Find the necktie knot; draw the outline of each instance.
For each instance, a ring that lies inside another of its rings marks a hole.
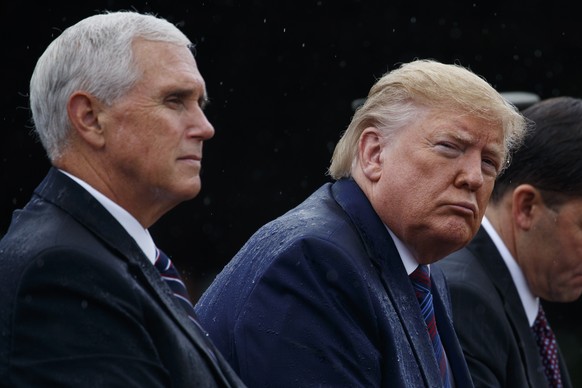
[[[430,272],[430,268],[426,265],[419,265],[409,276],[411,280],[416,293],[417,297],[428,294],[430,294],[431,285]]]
[[[195,318],[195,314],[194,309],[189,297],[186,287],[181,278],[177,270],[170,259],[165,253],[158,249],[157,250],[157,256],[154,264],[156,268],[159,271],[162,278],[167,284],[174,295],[179,301],[181,305],[193,321]]]
[[[165,272],[169,269],[171,262],[168,256],[158,249],[156,249],[156,253],[157,253],[155,262],[155,266],[161,274]]]
[[[556,340],[553,332],[546,318],[544,310],[540,304],[537,316],[532,327],[534,334],[541,356],[545,374],[548,380],[550,387],[562,387],[561,376],[558,359],[558,349]]]
[[[165,253],[158,249],[157,250],[157,256],[154,265],[159,272],[162,278],[169,287],[173,294],[179,302],[196,328],[200,333],[205,344],[206,351],[211,358],[217,363],[217,358],[212,349],[212,345],[205,330],[200,325],[197,320],[194,308],[190,300],[186,287],[181,278],[177,270],[170,259]]]

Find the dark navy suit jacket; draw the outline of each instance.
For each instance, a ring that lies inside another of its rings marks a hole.
[[[211,356],[212,346],[188,318],[155,268],[123,228],[87,191],[61,172],[51,169],[24,209],[15,212],[10,228],[0,243],[0,387],[243,387],[242,383],[217,351]]]
[[[450,288],[456,329],[465,354],[476,387],[517,387],[546,388],[547,384],[537,346],[519,295],[507,266],[485,229],[481,227],[476,236],[467,247],[440,261],[435,265],[443,269]],[[560,355],[560,363],[564,388],[572,387],[564,361]]]
[[[217,277],[196,305],[199,318],[220,350],[249,387],[442,387],[432,347],[415,295],[399,254],[387,230],[356,183],[350,179],[323,186],[297,207],[258,230]],[[448,309],[449,301],[442,274],[437,270],[432,273],[435,307],[438,326],[457,386],[463,388],[472,386],[464,358],[452,326]]]

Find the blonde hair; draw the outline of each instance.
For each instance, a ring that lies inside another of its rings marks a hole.
[[[484,119],[504,129],[506,162],[512,150],[520,144],[525,134],[527,126],[526,121],[514,105],[505,100],[495,89],[482,78],[464,67],[454,64],[443,64],[433,60],[424,59],[411,62],[383,75],[372,87],[364,104],[357,109],[350,124],[343,134],[334,151],[328,173],[332,178],[337,179],[351,176],[352,168],[357,160],[357,154],[359,138],[365,128],[376,127],[389,137],[406,126],[425,112],[426,108],[463,113]]]

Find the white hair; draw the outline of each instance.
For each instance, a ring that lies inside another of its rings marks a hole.
[[[141,75],[133,60],[132,43],[139,38],[151,41],[159,41],[192,47],[192,43],[175,25],[157,16],[129,11],[119,11],[100,14],[85,18],[67,29],[49,45],[36,64],[30,83],[30,105],[36,132],[51,161],[59,157],[66,145],[71,127],[67,112],[67,103],[70,96],[77,90],[84,90],[109,105],[129,91]]]

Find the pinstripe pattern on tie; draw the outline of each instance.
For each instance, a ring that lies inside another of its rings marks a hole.
[[[167,255],[157,248],[157,255],[155,263],[155,266],[172,291],[174,295],[179,301],[182,306],[187,313],[191,320],[197,324],[195,317],[196,317],[194,309],[188,294],[187,289],[174,265]]]
[[[157,253],[154,265],[159,272],[162,278],[166,283],[197,329],[202,335],[202,337],[206,343],[206,348],[207,352],[216,363],[217,359],[212,348],[211,342],[206,332],[199,323],[196,318],[195,311],[188,294],[187,289],[180,276],[179,273],[168,256],[162,251],[156,248]]]
[[[439,335],[437,329],[431,290],[431,281],[428,265],[419,265],[417,269],[409,276],[416,294],[421,310],[433,347],[443,383],[443,387],[449,387],[451,386],[446,357],[444,353],[444,349]]]

